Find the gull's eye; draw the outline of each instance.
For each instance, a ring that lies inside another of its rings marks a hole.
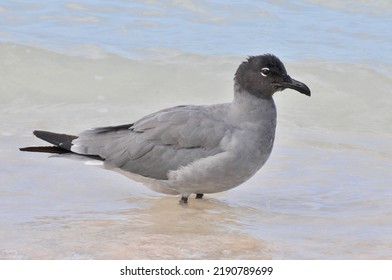
[[[266,67],[264,68],[262,68],[261,71],[261,75],[265,77],[270,73],[270,69]]]

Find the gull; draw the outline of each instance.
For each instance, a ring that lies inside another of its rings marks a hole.
[[[105,168],[119,172],[157,192],[181,196],[180,203],[187,203],[190,195],[195,194],[197,198],[202,198],[204,194],[226,191],[240,185],[252,177],[268,160],[274,144],[277,114],[276,107],[273,98],[274,93],[287,89],[292,89],[308,96],[312,94],[305,84],[290,77],[280,59],[270,54],[249,57],[240,64],[234,76],[234,97],[232,102],[212,105],[190,105],[171,107],[148,115],[135,122],[124,125],[94,128],[86,130],[77,135],[69,135],[37,130],[33,132],[35,136],[54,145],[50,146],[21,148],[22,151],[58,153],[72,153],[101,160]]]

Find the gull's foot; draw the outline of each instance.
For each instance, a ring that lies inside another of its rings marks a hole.
[[[182,196],[180,200],[180,204],[187,204],[188,202],[188,196]]]
[[[205,194],[199,193],[196,194],[196,199],[202,199],[204,195]]]

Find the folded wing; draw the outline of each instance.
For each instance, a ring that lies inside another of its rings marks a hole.
[[[167,179],[168,172],[190,164],[199,159],[215,155],[223,151],[220,144],[228,128],[221,118],[217,118],[216,109],[206,106],[179,106],[157,112],[141,119],[133,124],[111,127],[95,128],[83,132],[72,143],[71,151],[81,154],[99,156],[105,160],[105,165],[112,168],[120,168],[126,171],[157,179]]]

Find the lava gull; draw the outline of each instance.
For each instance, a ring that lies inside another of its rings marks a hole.
[[[274,143],[277,113],[273,97],[274,93],[289,88],[310,96],[310,90],[305,84],[290,77],[281,61],[275,55],[268,54],[250,57],[239,65],[234,78],[234,97],[232,102],[228,103],[200,106],[190,105],[173,107],[150,114],[130,124],[89,129],[77,135],[60,134],[46,131],[34,131],[34,135],[54,145],[50,146],[21,148],[22,151],[58,153],[72,153],[101,160],[106,168],[119,172],[141,183],[155,191],[167,194],[181,196],[180,203],[187,203],[190,194],[196,194],[196,198],[202,198],[204,193],[215,193],[229,190],[243,183],[253,176],[264,164],[270,156]]]

